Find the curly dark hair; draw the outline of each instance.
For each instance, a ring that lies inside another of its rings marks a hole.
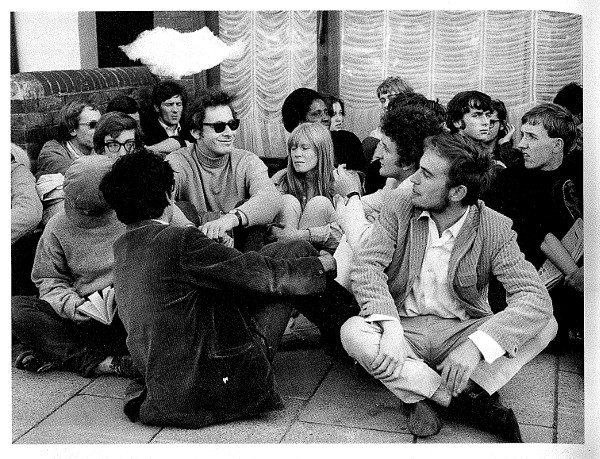
[[[316,91],[309,88],[298,88],[290,93],[283,102],[282,109],[282,120],[286,131],[291,133],[300,123],[305,121],[311,105],[316,100],[323,100],[325,103],[324,97]]]
[[[115,210],[118,219],[125,224],[132,224],[145,220],[160,217],[169,203],[167,199],[167,193],[172,193],[175,183],[173,171],[169,163],[159,156],[145,149],[121,156],[112,166],[100,183],[99,189],[109,206]]]
[[[143,146],[140,133],[137,122],[129,115],[119,111],[111,111],[101,116],[96,127],[93,138],[94,149],[96,153],[101,154],[104,150],[104,139],[108,135],[115,139],[125,130],[135,130],[135,137],[136,149],[142,148]]]
[[[421,95],[416,97],[409,103],[396,103],[384,114],[381,124],[381,131],[392,140],[396,146],[399,157],[397,165],[401,167],[418,164],[423,152],[423,141],[428,137],[443,132],[436,102],[430,100]]]
[[[196,129],[202,132],[204,119],[205,119],[206,108],[211,107],[224,106],[228,106],[231,110],[233,116],[235,119],[236,115],[232,105],[235,98],[233,95],[219,88],[209,88],[191,101],[186,114],[186,122],[190,129]]]
[[[461,204],[470,205],[475,204],[481,195],[490,185],[494,175],[494,161],[491,155],[482,149],[476,142],[457,133],[443,133],[426,138],[424,144],[424,150],[433,150],[441,157],[448,161],[449,165],[447,186],[449,188],[461,185],[465,186],[467,190]]]
[[[486,111],[492,111],[492,100],[490,96],[484,93],[477,91],[464,91],[457,94],[447,103],[447,125],[452,133],[459,131],[459,128],[456,127],[454,123],[459,122],[463,125],[463,116],[470,111],[471,108]]]

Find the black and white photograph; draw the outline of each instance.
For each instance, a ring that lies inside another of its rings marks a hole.
[[[170,3],[86,5],[9,5],[6,17],[10,48],[11,247],[3,278],[10,279],[10,316],[5,321],[11,351],[5,389],[11,407],[6,418],[11,453],[103,457],[113,451],[123,458],[179,454],[222,456],[270,455],[395,454],[412,456],[450,454],[471,457],[593,457],[598,455],[598,239],[598,150],[597,11],[585,1],[565,2],[509,2],[505,5],[459,1],[361,5],[353,3],[243,4]]]

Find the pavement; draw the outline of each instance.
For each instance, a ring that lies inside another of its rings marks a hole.
[[[274,363],[277,384],[286,408],[253,418],[193,430],[153,427],[130,422],[122,411],[122,398],[129,380],[117,377],[84,378],[72,373],[54,372],[39,375],[12,368],[12,436],[13,450],[19,444],[188,444],[338,443],[496,443],[502,441],[495,436],[447,419],[438,435],[424,439],[416,438],[407,429],[407,416],[401,402],[375,380],[368,377],[349,362],[339,360],[328,355],[319,343],[318,331],[300,316],[287,330]],[[503,403],[513,408],[520,424],[524,442],[578,444],[584,443],[583,350],[572,350],[558,354],[547,350],[530,362],[500,392]]]

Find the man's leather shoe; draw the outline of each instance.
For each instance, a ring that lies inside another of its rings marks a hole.
[[[497,394],[490,395],[480,388],[469,391],[462,392],[458,397],[452,399],[449,408],[449,414],[459,420],[468,423],[473,426],[498,435],[507,442],[516,443],[523,443],[518,422],[513,410],[502,405]]]

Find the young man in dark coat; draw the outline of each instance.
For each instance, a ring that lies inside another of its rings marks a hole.
[[[174,177],[170,164],[144,152],[129,154],[119,159],[102,182],[101,191],[128,230],[115,244],[115,292],[127,334],[127,344],[136,365],[144,377],[144,382],[127,402],[125,410],[130,417],[149,424],[199,427],[244,416],[277,406],[279,398],[274,389],[270,362],[294,307],[315,321],[308,309],[316,309],[326,301],[318,297],[326,291],[328,272],[335,272],[335,260],[323,251],[320,255],[309,244],[302,241],[272,244],[257,252],[242,253],[207,237],[196,227],[178,228],[169,224],[172,217]],[[347,313],[333,313],[337,327],[354,312],[349,309]]]

